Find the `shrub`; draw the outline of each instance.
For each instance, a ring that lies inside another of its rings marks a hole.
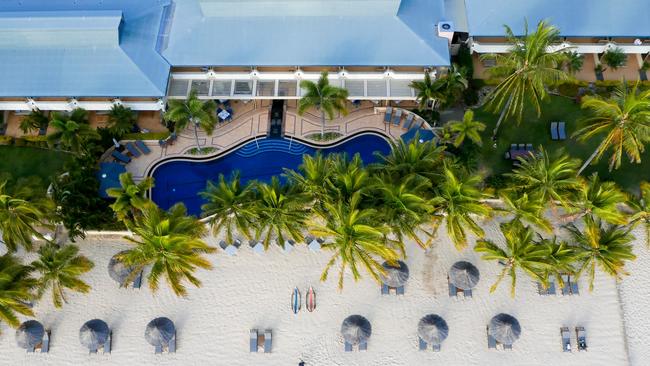
[[[25,142],[24,138],[15,138],[14,141],[15,146],[22,147],[26,146],[26,142]]]
[[[13,144],[14,140],[14,138],[10,136],[2,135],[0,135],[0,145],[9,145]]]
[[[206,147],[199,150],[199,148],[195,147],[196,148],[192,148],[187,151],[186,150],[186,154],[191,155],[207,155],[217,151],[217,148],[213,147]]]
[[[310,139],[316,141],[329,141],[334,140],[342,136],[342,134],[337,132],[327,132],[322,135],[319,133],[311,134],[306,136],[307,139]]]

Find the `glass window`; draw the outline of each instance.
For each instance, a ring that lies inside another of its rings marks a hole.
[[[209,81],[207,80],[193,80],[191,86],[191,90],[195,90],[199,96],[208,96],[209,90]]]
[[[275,80],[258,80],[257,84],[257,88],[256,95],[259,96],[264,96],[271,97],[275,95]]]
[[[367,93],[368,97],[383,97],[387,96],[386,81],[384,80],[368,80],[367,83]]]
[[[231,90],[232,80],[215,80],[213,81],[212,92],[211,96],[230,96]]]
[[[390,80],[390,91],[391,97],[412,97],[412,90],[410,86],[411,81],[407,80]]]
[[[169,96],[187,96],[188,92],[188,90],[189,80],[184,80],[172,79],[169,89]]]
[[[279,81],[278,90],[278,96],[296,96],[297,90],[297,82],[292,80],[281,80]]]
[[[250,80],[237,80],[235,81],[234,94],[237,95],[251,95],[252,93],[252,86],[253,82]]]
[[[345,87],[348,91],[350,97],[363,97],[364,95],[364,81],[362,80],[345,80]]]

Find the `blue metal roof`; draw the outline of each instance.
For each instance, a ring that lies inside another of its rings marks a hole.
[[[177,0],[168,46],[163,54],[173,66],[201,66],[205,65],[226,66],[288,66],[357,65],[370,66],[411,65],[416,66],[449,65],[448,40],[438,37],[435,26],[444,16],[443,0],[348,0],[344,1],[304,0],[298,2],[267,0],[247,0],[240,2],[229,0]],[[256,6],[263,6],[264,11],[259,10]]]
[[[467,9],[467,16],[470,35],[477,36],[504,36],[504,24],[510,26],[517,35],[523,33],[525,17],[528,21],[530,29],[541,20],[547,19],[551,23],[559,28],[563,36],[592,37],[606,36],[615,37],[650,37],[650,13],[648,0],[588,0],[584,1],[572,0],[465,0]]]
[[[113,0],[109,1],[97,0],[3,0],[0,4],[0,84],[0,97],[24,96],[43,97],[53,96],[144,97],[160,97],[165,95],[170,66],[155,49],[164,6],[169,4],[169,0]]]

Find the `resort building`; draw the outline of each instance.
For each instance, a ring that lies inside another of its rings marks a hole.
[[[647,80],[647,64],[650,60],[650,15],[647,2],[636,0],[591,0],[586,2],[561,0],[528,1],[512,0],[464,0],[466,5],[466,20],[457,22],[457,29],[469,32],[469,44],[475,58],[475,77],[483,79],[485,69],[494,65],[492,60],[479,61],[479,54],[506,53],[510,47],[504,36],[505,30],[504,25],[508,25],[517,36],[523,34],[526,19],[531,33],[540,20],[545,20],[559,28],[562,40],[556,49],[571,51],[584,55],[584,63],[581,71],[576,75],[577,79],[592,81],[599,79],[616,80]],[[628,56],[624,66],[615,70],[604,66],[601,74],[595,71],[605,52],[618,49]]]

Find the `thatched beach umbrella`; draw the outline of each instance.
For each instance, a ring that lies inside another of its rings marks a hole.
[[[25,349],[34,349],[37,345],[41,344],[44,336],[45,332],[43,325],[39,322],[35,320],[28,320],[20,325],[16,332],[16,341],[18,346]]]
[[[470,290],[476,286],[479,281],[480,276],[479,271],[472,263],[464,261],[460,261],[453,264],[449,272],[449,278],[451,283],[456,287],[462,290]]]
[[[449,331],[448,325],[444,319],[437,315],[433,314],[430,314],[425,316],[419,321],[418,326],[418,334],[422,340],[429,344],[434,345],[439,345],[447,338]]]
[[[160,347],[167,346],[173,338],[175,334],[175,327],[173,322],[169,319],[165,317],[160,317],[151,321],[147,326],[145,332],[145,338],[151,345]]]
[[[489,334],[495,339],[502,344],[511,345],[519,338],[521,331],[520,325],[517,319],[508,314],[501,313],[492,318],[489,325]]]
[[[352,345],[356,345],[367,342],[371,334],[372,330],[370,322],[364,317],[359,315],[351,315],[344,320],[341,327],[341,332],[345,341]]]
[[[125,285],[126,280],[129,276],[134,270],[134,268],[126,265],[122,262],[117,259],[118,256],[126,252],[127,251],[121,251],[112,257],[109,262],[108,266],[108,270],[110,277],[122,286],[126,286]]]
[[[91,350],[97,350],[101,346],[105,344],[108,339],[110,331],[108,325],[103,321],[99,319],[94,319],[87,322],[81,327],[79,335],[80,343],[84,346]]]
[[[390,287],[395,288],[403,286],[407,281],[409,277],[409,268],[405,263],[401,261],[397,261],[397,265],[394,266],[385,261],[382,265],[385,270],[385,274],[381,275],[382,282],[386,285]]]

